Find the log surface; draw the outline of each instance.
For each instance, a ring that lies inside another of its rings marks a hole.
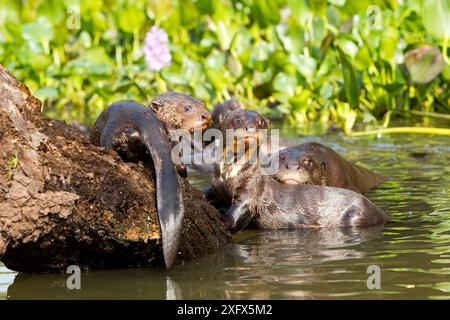
[[[27,272],[60,270],[74,264],[83,267],[101,268],[163,265],[159,226],[155,206],[155,194],[153,174],[141,165],[123,162],[115,152],[90,145],[79,131],[61,121],[46,118],[41,112],[41,102],[31,94],[28,88],[12,76],[4,67],[0,65],[0,259],[9,269]],[[185,218],[178,260],[194,258],[213,251],[229,241],[229,236],[220,221],[218,211],[207,203],[202,193],[189,185],[188,181],[180,179],[185,207]]]

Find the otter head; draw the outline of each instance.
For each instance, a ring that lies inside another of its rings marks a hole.
[[[239,109],[229,112],[225,117],[224,121],[222,122],[221,129],[222,133],[226,139],[230,139],[226,135],[228,130],[233,130],[233,136],[235,144],[243,141],[246,147],[250,143],[259,143],[261,133],[260,129],[267,129],[270,122],[267,118],[263,117],[256,112],[244,109]]]
[[[326,163],[315,154],[298,148],[293,147],[284,149],[279,152],[279,168],[277,173],[273,177],[281,183],[290,184],[307,184],[324,185],[324,171],[326,168]]]
[[[212,119],[214,127],[218,128],[221,125],[225,118],[227,114],[235,110],[242,109],[243,109],[243,106],[241,102],[236,99],[231,99],[220,103],[215,105],[215,106],[212,112]]]
[[[185,94],[174,92],[167,92],[157,96],[151,101],[150,106],[156,113],[159,119],[167,125],[171,129],[182,129],[187,130],[192,133],[197,126],[200,126],[203,131],[211,125],[211,114],[206,110],[203,102],[197,99]]]

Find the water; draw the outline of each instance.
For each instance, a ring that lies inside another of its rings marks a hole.
[[[233,237],[233,243],[211,255],[175,266],[170,272],[160,269],[133,269],[101,271],[90,271],[82,274],[80,290],[68,290],[66,286],[67,274],[18,274],[7,269],[0,264],[0,299],[44,299],[112,298],[119,299],[344,299],[405,299],[450,299],[450,138],[414,135],[396,135],[377,137],[345,138],[337,135],[322,137],[295,137],[291,135],[286,139],[293,144],[315,141],[331,146],[346,158],[391,178],[367,196],[393,217],[387,225],[362,229],[335,229],[315,231],[269,231],[247,230]],[[381,271],[381,289],[368,290],[367,285],[367,268],[371,265],[379,266]],[[209,176],[202,174],[191,174],[190,179],[193,184],[201,187],[208,184]]]

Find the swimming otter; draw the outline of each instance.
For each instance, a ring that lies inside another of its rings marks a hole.
[[[260,129],[268,129],[270,120],[261,116],[257,113],[244,109],[239,109],[229,112],[225,117],[228,121],[223,121],[219,127],[225,140],[226,138],[226,130],[232,129],[237,131],[237,139],[243,138],[246,145],[250,143],[258,144],[260,139]],[[227,207],[231,205],[232,201],[232,195],[230,191],[234,189],[234,180],[235,174],[234,167],[218,162],[220,163],[214,165],[214,176],[211,188],[206,189],[205,192],[207,199],[217,207]],[[237,147],[234,143],[233,147]],[[230,150],[225,151],[230,152]]]
[[[214,129],[220,129],[223,120],[228,113],[235,110],[244,109],[243,104],[238,100],[233,98],[220,103],[215,104],[213,111],[211,112],[212,118],[212,125]],[[190,160],[191,163],[190,168],[200,171],[209,172],[214,172],[214,165],[212,164],[201,163],[203,159],[204,148],[214,142],[202,142],[196,144],[192,141],[192,148],[193,154]]]
[[[366,193],[371,189],[377,186],[385,180],[383,176],[351,163],[346,160],[332,149],[321,144],[312,142],[293,147],[284,149],[279,152],[279,170],[273,177],[280,182],[288,184],[308,184],[330,186],[348,189],[360,193]]]
[[[144,160],[144,164],[149,165],[145,158],[147,153],[151,156],[155,171],[156,181],[156,195],[157,209],[161,230],[161,234],[164,258],[167,268],[171,267],[178,251],[184,214],[184,208],[182,196],[176,170],[171,158],[171,148],[163,125],[153,110],[131,100],[127,100],[112,103],[101,113],[94,126],[91,137],[91,143],[113,149],[124,159],[130,161]]]
[[[217,167],[216,175],[212,183],[213,195],[226,195],[231,201],[231,206],[226,213],[226,222],[230,230],[235,231],[241,230],[251,223],[258,228],[269,229],[296,228],[367,226],[383,223],[390,217],[363,196],[353,191],[334,187],[307,185],[288,185],[279,183],[270,176],[262,174],[260,162],[254,164],[246,163],[242,164],[226,163],[222,161]],[[258,128],[259,114],[249,111],[245,113],[234,111],[227,115],[221,128],[238,128],[243,129],[245,142],[255,140],[255,134],[251,128]],[[227,154],[228,150],[223,153]]]
[[[224,119],[226,115],[232,111],[240,109],[244,109],[243,105],[242,104],[239,100],[235,99],[231,99],[215,105],[213,111],[211,112],[212,116],[213,125],[215,128],[219,128]]]

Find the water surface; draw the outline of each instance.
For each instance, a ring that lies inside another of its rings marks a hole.
[[[308,136],[297,137],[290,132],[284,139],[289,143],[296,144],[311,141],[323,143],[333,148],[348,159],[388,176],[389,180],[367,196],[393,218],[387,225],[361,229],[349,228],[345,229],[274,231],[247,230],[234,236],[231,244],[211,255],[175,266],[172,270],[154,269],[133,269],[98,271],[90,271],[82,274],[80,290],[68,290],[66,284],[67,274],[18,274],[7,269],[0,263],[0,299],[76,299],[80,298],[129,299],[330,299],[385,299],[418,298],[449,299],[450,293],[450,138],[420,135],[394,135],[378,137],[345,138],[337,134],[321,137]],[[367,285],[367,268],[372,264],[381,268],[381,289],[368,290]],[[208,185],[209,175],[195,173],[190,175],[191,184],[201,187]]]

